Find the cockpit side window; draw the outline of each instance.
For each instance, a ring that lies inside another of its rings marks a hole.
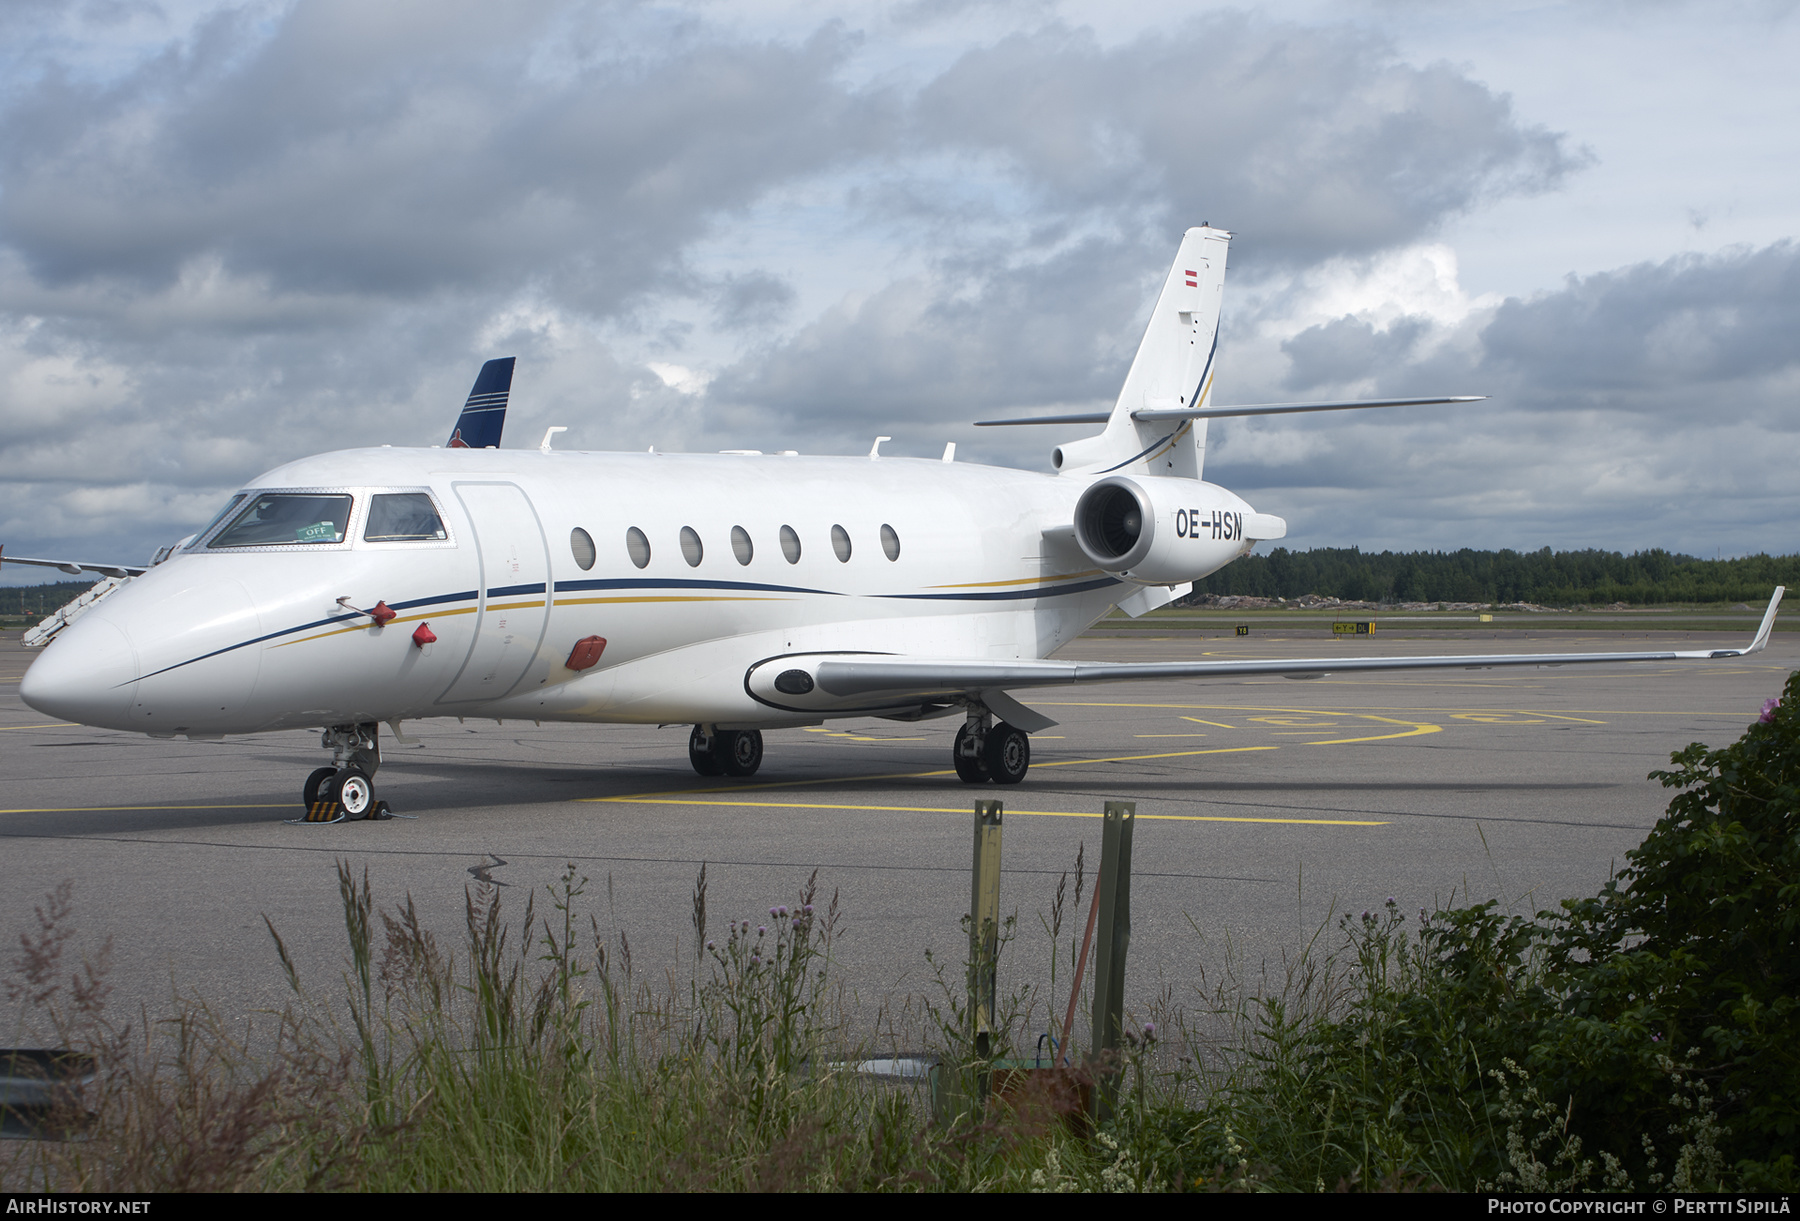
[[[235,547],[321,544],[340,543],[344,541],[352,505],[352,497],[348,495],[305,493],[265,493],[252,496],[248,507],[208,545],[210,549]]]
[[[196,547],[236,509],[246,498],[246,493],[236,493],[205,527],[194,535],[189,546]]]
[[[364,537],[364,542],[408,542],[444,540],[448,535],[430,496],[424,493],[391,493],[372,495]]]

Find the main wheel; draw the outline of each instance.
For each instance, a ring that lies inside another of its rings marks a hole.
[[[959,779],[965,783],[972,784],[985,783],[989,778],[989,765],[980,753],[970,756],[964,753],[965,744],[971,735],[971,729],[966,721],[956,734],[953,749],[953,763]]]
[[[760,767],[763,756],[763,743],[760,731],[730,731],[717,736],[723,739],[724,774],[736,777],[746,777],[754,775]]]
[[[714,733],[711,748],[706,746],[706,736],[700,726],[695,726],[690,736],[689,747],[690,763],[699,775],[710,777],[723,775],[727,767],[719,748],[725,735]]]
[[[1020,783],[1024,779],[1029,766],[1030,756],[1029,738],[1025,732],[1001,721],[988,730],[983,751],[988,772],[995,783],[1010,785]]]
[[[346,817],[355,819],[364,817],[374,804],[372,780],[367,774],[355,767],[347,767],[336,773],[333,789]]]
[[[336,774],[335,769],[328,766],[319,768],[310,773],[303,786],[303,803],[309,811],[320,796],[322,784]]]

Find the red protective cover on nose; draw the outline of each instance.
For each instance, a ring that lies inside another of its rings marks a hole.
[[[437,639],[436,635],[430,630],[428,623],[422,622],[412,635],[412,642],[421,649],[427,644],[434,643]]]
[[[607,642],[604,638],[597,636],[588,636],[576,642],[565,666],[572,671],[580,671],[594,666],[600,659]]]

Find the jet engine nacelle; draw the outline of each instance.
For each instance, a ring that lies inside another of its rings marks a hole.
[[[1177,585],[1200,579],[1247,552],[1258,541],[1285,537],[1286,523],[1277,516],[1255,513],[1247,503],[1226,489],[1194,479],[1146,476],[1110,476],[1097,481],[1082,494],[1074,510],[1075,542],[1098,569],[1146,585]]]

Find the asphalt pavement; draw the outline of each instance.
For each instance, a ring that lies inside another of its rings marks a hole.
[[[52,722],[18,701],[18,680],[32,657],[11,631],[0,642],[0,931],[14,948],[57,883],[73,881],[71,958],[109,946],[114,1012],[159,1011],[173,990],[205,997],[225,1017],[246,1017],[284,1003],[287,988],[264,918],[281,932],[309,987],[329,994],[346,965],[336,866],[365,871],[384,906],[409,895],[446,946],[459,945],[467,888],[485,876],[514,915],[570,866],[589,880],[581,902],[616,952],[624,931],[639,978],[685,981],[694,961],[693,880],[706,863],[709,936],[730,919],[764,921],[817,871],[821,902],[836,894],[844,923],[837,962],[862,1024],[916,1022],[921,998],[940,995],[928,949],[960,979],[975,798],[1005,802],[1002,905],[1019,923],[1004,960],[1009,983],[1038,987],[1040,1028],[1052,949],[1046,929],[1059,877],[1070,875],[1059,943],[1065,960],[1081,920],[1071,900],[1078,847],[1093,878],[1104,801],[1137,802],[1127,1003],[1141,1017],[1157,1002],[1186,1004],[1230,970],[1248,978],[1340,943],[1335,920],[1394,901],[1400,910],[1491,899],[1524,914],[1595,890],[1660,817],[1670,794],[1646,775],[1691,741],[1720,745],[1739,735],[1798,662],[1791,636],[1749,660],[1287,679],[1137,683],[1030,692],[1025,702],[1061,723],[1033,737],[1033,769],[1019,787],[963,786],[949,768],[954,719],[908,725],[871,719],[767,733],[763,771],[751,780],[699,779],[687,765],[686,729],[442,720],[407,724],[411,745],[386,738],[377,788],[401,819],[296,827],[303,777],[328,758],[312,733],[284,732],[193,743]],[[1086,638],[1061,655],[1113,659],[1659,648],[1661,638],[1606,632],[1496,641],[1489,635],[1333,639],[1260,630],[1248,638],[1198,632]],[[1668,647],[1740,646],[1742,637],[1678,633]]]

